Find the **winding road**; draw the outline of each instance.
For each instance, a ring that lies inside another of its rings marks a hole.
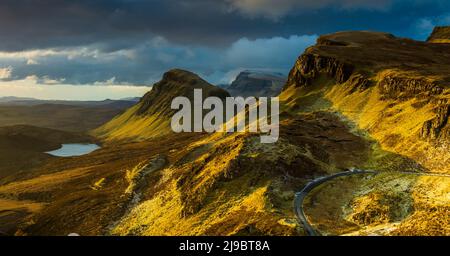
[[[326,182],[339,177],[355,175],[360,174],[377,174],[381,172],[371,170],[367,170],[351,169],[351,170],[334,174],[327,176],[317,178],[311,181],[299,192],[295,193],[294,204],[294,211],[297,217],[302,224],[306,232],[310,236],[321,236],[312,226],[309,222],[304,212],[303,206],[304,200],[309,192],[318,186]],[[450,175],[444,174],[427,173],[409,172],[394,172],[396,173],[412,175],[424,176],[428,176],[443,177],[450,178]]]

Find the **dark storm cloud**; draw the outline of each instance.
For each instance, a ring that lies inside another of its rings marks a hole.
[[[379,0],[375,1],[371,0],[316,0],[312,1],[308,0],[277,0],[276,2],[271,0],[227,0],[233,7],[245,14],[253,16],[262,16],[276,20],[287,14],[294,12],[299,9],[304,10],[310,10],[319,9],[324,7],[333,6],[340,9],[356,9],[354,8],[367,9],[384,10],[390,7],[393,1],[394,0]]]
[[[87,0],[43,0],[39,1],[29,0],[5,0],[0,2],[0,35],[2,39],[0,43],[0,49],[12,51],[36,48],[63,46],[72,46],[92,43],[107,42],[104,46],[106,50],[128,47],[147,38],[159,35],[173,41],[185,43],[200,43],[225,45],[244,35],[249,36],[260,35],[258,27],[260,24],[255,20],[248,20],[244,17],[229,12],[225,3],[218,1],[195,0],[191,1],[161,0],[99,0],[95,1]]]
[[[299,0],[220,0],[216,1],[204,0],[41,0],[1,0],[0,8],[0,51],[14,51],[35,48],[82,45],[103,42],[104,50],[112,50],[129,47],[155,35],[161,36],[178,43],[201,44],[224,46],[242,37],[254,38],[263,37],[300,35],[310,33],[321,33],[344,29],[349,29],[365,27],[369,29],[376,28],[388,30],[398,30],[399,26],[404,27],[419,17],[433,13],[437,15],[449,10],[450,2],[445,0],[375,0],[317,0],[313,1]],[[266,17],[277,17],[277,21]]]
[[[95,46],[60,50],[42,51],[41,50],[16,53],[0,53],[0,66],[8,75],[7,79],[14,80],[24,79],[31,74],[41,78],[47,77],[73,84],[87,84],[109,80],[113,78],[118,83],[131,83],[139,85],[148,85],[159,79],[163,72],[175,67],[191,70],[200,74],[211,82],[222,83],[228,72],[238,69],[269,69],[286,72],[293,64],[297,56],[308,46],[315,42],[317,36],[292,36],[288,38],[278,37],[264,39],[250,40],[245,38],[238,40],[226,48],[222,49],[197,46],[189,46],[172,43],[160,37],[156,37],[140,44],[130,49],[110,52],[99,51]],[[266,49],[272,49],[269,53]]]
[[[213,82],[222,82],[232,70],[247,68],[269,69],[287,72],[299,54],[316,39],[315,35],[344,30],[376,30],[424,40],[434,25],[443,25],[450,20],[450,0],[313,0],[147,0],[1,0],[0,5],[0,69],[7,80],[23,79],[31,75],[58,80],[73,84],[86,84],[111,80],[119,83],[148,84],[158,79],[165,70],[175,67],[188,69],[203,75]]]

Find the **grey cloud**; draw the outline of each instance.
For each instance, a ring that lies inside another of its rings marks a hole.
[[[235,9],[251,16],[263,16],[274,19],[277,19],[289,13],[297,11],[308,11],[331,6],[344,9],[356,9],[360,8],[365,9],[370,9],[383,10],[390,7],[392,0],[316,0],[312,1],[308,0],[227,0]]]
[[[361,28],[372,29],[394,30],[423,16],[438,15],[450,10],[449,0],[335,0],[197,0],[38,0],[1,0],[0,8],[0,51],[16,51],[60,47],[71,47],[95,44],[104,51],[113,51],[136,46],[147,40],[156,36],[161,36],[174,43],[195,46],[225,47],[243,37],[251,39],[293,35],[329,33],[338,30]]]
[[[313,43],[315,35],[344,30],[376,30],[390,32],[397,35],[423,39],[433,25],[447,22],[443,17],[450,12],[450,0],[383,0],[379,1],[357,0],[316,0],[312,1],[300,0],[243,0],[239,1],[231,0],[95,0],[1,0],[0,5],[0,68],[12,67],[11,72],[4,72],[4,79],[22,79],[30,75],[34,75],[73,84],[88,84],[115,78],[117,83],[150,84],[159,79],[163,72],[174,67],[187,69],[201,74],[214,83],[229,79],[230,72],[246,68],[268,69],[286,72],[306,46]]]
[[[450,25],[450,12],[445,14],[437,16],[425,17],[418,20],[414,25],[412,29],[417,34],[422,38],[420,39],[425,39],[430,35],[433,30],[435,26],[446,26]]]
[[[66,46],[66,47],[84,45],[96,43],[103,43],[104,50],[111,51],[132,46],[157,35],[163,36],[172,41],[187,44],[206,44],[223,46],[245,35],[257,37],[264,33],[254,28],[261,24],[256,21],[247,21],[243,16],[227,13],[227,4],[222,1],[196,0],[187,1],[169,0],[44,0],[37,1],[28,0],[1,0],[0,8],[0,51],[16,51],[37,48],[42,48]]]
[[[54,50],[41,53],[37,51],[30,53],[23,52],[17,55],[7,57],[0,55],[0,65],[11,64],[13,71],[10,78],[19,80],[31,75],[62,81],[71,84],[89,84],[114,78],[117,83],[130,83],[138,85],[147,85],[151,84],[160,78],[161,74],[170,69],[176,67],[191,70],[200,74],[214,83],[219,83],[229,71],[239,68],[265,68],[287,72],[294,62],[297,56],[308,46],[315,42],[317,36],[292,36],[288,38],[279,37],[251,40],[244,38],[238,40],[226,48],[193,47],[172,43],[161,37],[156,37],[131,48],[112,52],[103,52],[94,47],[77,48]],[[28,61],[31,57],[37,64],[29,65]]]
[[[230,64],[230,66],[245,67],[263,68],[271,66],[285,70],[290,68],[295,63],[296,57],[300,55],[306,47],[314,44],[318,36],[297,36],[295,35],[288,38],[278,37],[263,39],[250,40],[245,38],[241,39],[234,43],[232,45],[226,52],[226,59]]]

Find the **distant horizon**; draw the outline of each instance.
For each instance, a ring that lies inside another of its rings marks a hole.
[[[114,101],[125,101],[137,98],[142,98],[143,94],[142,96],[129,97],[114,99],[109,98],[98,100],[99,99],[91,100],[80,100],[60,99],[48,99],[36,98],[26,97],[8,96],[0,96],[0,104],[3,103],[19,101],[59,101],[78,102],[99,102],[111,100]],[[7,99],[11,97],[11,101],[4,101],[2,102],[1,100]]]
[[[0,79],[0,98],[8,97],[29,98],[37,100],[45,100],[49,101],[53,100],[74,101],[100,101],[109,99],[114,100],[119,100],[124,98],[137,97],[142,97],[146,92],[150,91],[153,85],[156,81],[150,85],[114,84],[114,78],[104,82],[99,82],[95,84],[64,84],[57,81],[48,80],[48,78],[41,79],[36,77],[29,77],[18,81],[5,81]],[[276,70],[260,68],[237,68],[224,75],[223,81],[216,83],[199,73],[201,78],[217,86],[230,85],[237,77],[241,72],[258,72],[281,75],[287,78],[287,74],[280,70]]]
[[[6,85],[0,85],[0,98],[8,97],[27,98],[31,98],[36,100],[55,101],[61,100],[62,101],[101,101],[109,99],[114,100],[120,100],[125,98],[142,97],[147,92],[151,90],[151,86],[114,85],[70,85],[65,84],[61,85],[40,85],[36,86],[18,85],[4,86]]]

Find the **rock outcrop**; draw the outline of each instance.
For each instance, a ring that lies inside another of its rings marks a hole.
[[[342,62],[333,57],[329,57],[310,54],[303,54],[296,63],[294,68],[290,72],[287,84],[289,86],[293,85],[298,87],[303,86],[307,86],[311,84],[314,79],[316,79],[318,75],[324,73],[330,77],[335,79],[335,81],[339,83],[343,83],[347,81],[353,73],[354,67],[352,64]]]
[[[232,83],[225,89],[233,96],[238,96],[247,97],[251,96],[256,97],[273,97],[278,95],[281,91],[283,86],[286,82],[286,77],[281,74],[261,71],[251,71],[247,70],[240,73]]]
[[[382,94],[387,98],[393,99],[397,99],[401,97],[405,97],[410,98],[415,97],[422,93],[426,93],[427,96],[438,95],[443,93],[444,89],[438,82],[429,80],[424,78],[411,78],[399,76],[391,75],[385,75],[378,83],[378,85]]]
[[[448,105],[443,105],[436,108],[435,111],[436,114],[434,118],[425,122],[423,125],[421,132],[421,137],[427,139],[440,139],[448,142],[450,139],[450,128],[449,124],[450,112],[450,104],[446,104]]]
[[[301,106],[301,99],[292,105],[292,98],[304,98],[303,102],[311,101],[311,96],[304,96],[309,92],[321,89],[320,95],[326,95],[325,100],[330,101],[334,108],[340,111],[363,128],[367,129],[371,135],[397,152],[411,157],[431,168],[443,168],[434,166],[444,166],[441,159],[449,159],[442,149],[449,145],[450,73],[450,44],[436,44],[432,39],[428,42],[421,42],[403,38],[398,38],[390,34],[384,33],[360,31],[361,32],[343,32],[322,36],[317,40],[317,44],[309,48],[300,56],[292,69],[282,94],[290,107],[297,110],[296,104]],[[444,37],[448,28],[436,28],[431,38]],[[420,146],[426,148],[428,144],[434,149],[428,152],[411,149]],[[327,106],[323,103],[307,103],[311,106]],[[437,149],[440,153],[430,153]]]

